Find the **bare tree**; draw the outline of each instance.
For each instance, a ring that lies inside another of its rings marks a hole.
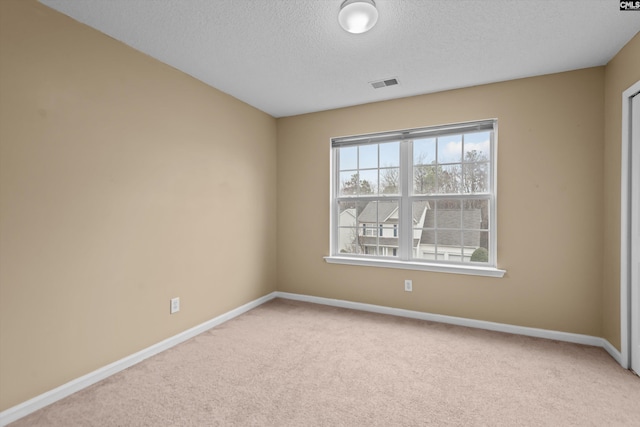
[[[434,164],[430,165],[425,164],[425,156],[421,155],[417,160],[413,170],[413,178],[415,191],[420,194],[436,193],[436,172],[437,168]]]
[[[381,176],[382,194],[395,194],[399,193],[399,168],[387,168],[381,170]]]
[[[487,157],[483,153],[473,150],[465,154],[463,189],[464,193],[476,193],[488,191],[489,165]]]

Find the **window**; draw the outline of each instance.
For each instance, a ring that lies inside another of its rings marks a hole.
[[[505,271],[496,269],[496,255],[495,170],[497,121],[492,120],[332,139],[332,205],[331,256],[326,259],[330,262],[420,269],[497,276],[501,277]]]

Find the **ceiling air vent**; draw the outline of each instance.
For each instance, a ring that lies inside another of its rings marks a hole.
[[[378,81],[370,82],[371,86],[375,89],[391,86],[399,84],[397,78],[389,78],[391,79],[387,79]]]

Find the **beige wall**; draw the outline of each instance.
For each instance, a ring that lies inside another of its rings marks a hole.
[[[607,65],[605,73],[605,123],[604,146],[604,249],[603,314],[603,337],[620,350],[620,248],[621,164],[621,147],[622,93],[633,84],[640,80],[640,33],[636,35]]]
[[[583,70],[463,89],[281,119],[278,125],[278,290],[511,324],[599,336],[601,332],[601,313],[603,190],[604,66]],[[498,118],[498,264],[508,272],[503,279],[437,273],[328,264],[322,258],[329,253],[329,141],[331,137],[474,120]],[[413,279],[413,293],[403,292],[403,279]]]
[[[272,291],[278,290],[604,337],[619,348],[619,309],[620,93],[640,78],[640,36],[636,36],[607,66],[287,118],[275,119],[31,0],[1,0],[0,13],[0,411],[24,401]],[[498,260],[507,273],[503,279],[326,264],[329,244],[329,138],[336,136],[481,119],[499,118],[498,181]],[[182,312],[168,315],[170,297],[181,296]],[[413,279],[414,292],[403,292],[403,279]]]
[[[33,1],[1,0],[0,5],[0,295],[0,411],[17,404],[275,290],[276,121],[270,116]],[[169,298],[181,296],[182,310],[169,316]]]

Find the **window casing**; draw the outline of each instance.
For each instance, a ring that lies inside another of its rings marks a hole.
[[[325,259],[329,262],[455,272],[496,276],[501,277],[505,271],[497,269],[496,254],[496,166],[497,120],[485,120],[473,122],[332,139],[331,255]]]

